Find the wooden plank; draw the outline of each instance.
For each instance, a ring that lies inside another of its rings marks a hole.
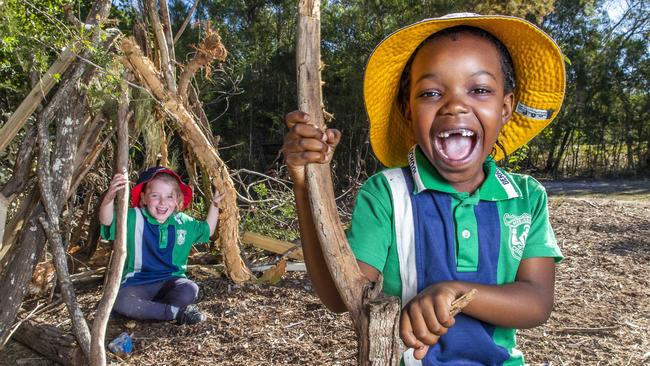
[[[258,248],[279,254],[284,254],[290,250],[295,249],[287,256],[290,258],[295,260],[304,261],[302,249],[292,243],[275,239],[270,237],[255,233],[249,232],[244,232],[241,241],[246,244],[252,245]]]
[[[286,267],[285,270],[287,272],[306,272],[306,267],[304,262],[289,262]],[[271,265],[262,265],[260,266],[252,267],[251,270],[255,272],[263,272],[275,266]]]

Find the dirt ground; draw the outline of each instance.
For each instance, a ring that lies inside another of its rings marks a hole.
[[[549,321],[543,326],[518,332],[518,344],[530,365],[650,365],[650,198],[650,185],[640,185],[636,195],[619,195],[620,185],[613,184],[607,195],[595,192],[581,194],[550,190],[550,214],[557,238],[566,259],[558,266],[557,273],[555,309]],[[116,365],[197,365],[201,364],[232,365],[355,365],[356,343],[349,316],[332,314],[323,307],[313,293],[308,278],[302,273],[290,273],[277,285],[251,284],[237,287],[227,280],[205,276],[200,270],[192,273],[202,290],[199,306],[208,313],[208,321],[194,326],[179,326],[169,323],[141,322],[132,330],[135,350],[127,359],[121,359],[109,354],[110,363]],[[15,343],[10,343],[0,353],[0,365],[46,365],[51,364]],[[62,305],[40,316],[69,329],[65,310]],[[79,296],[85,314],[91,313],[100,295],[95,290]],[[126,319],[112,319],[109,326],[108,340],[125,330]]]

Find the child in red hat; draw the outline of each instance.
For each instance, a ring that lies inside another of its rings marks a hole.
[[[131,318],[142,320],[176,320],[178,324],[193,324],[205,320],[205,316],[194,304],[198,294],[198,286],[185,276],[187,260],[192,245],[196,243],[207,242],[215,230],[218,221],[219,205],[224,196],[216,191],[205,221],[199,221],[181,212],[188,206],[192,199],[192,189],[184,183],[178,174],[169,168],[158,166],[149,169],[141,173],[136,184],[131,190],[131,207],[127,214],[127,256],[122,277],[121,287],[113,308],[118,313]],[[113,240],[115,235],[114,199],[118,190],[126,187],[128,180],[126,174],[116,174],[113,178],[100,208],[101,235],[105,240]]]

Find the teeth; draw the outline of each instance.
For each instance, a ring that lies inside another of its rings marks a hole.
[[[474,131],[463,129],[457,129],[459,130],[444,131],[439,133],[437,137],[444,138],[448,138],[450,135],[455,134],[459,134],[464,137],[471,137],[475,135]]]

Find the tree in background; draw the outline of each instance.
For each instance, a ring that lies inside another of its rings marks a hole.
[[[560,115],[547,130],[530,144],[527,168],[542,170],[554,176],[621,174],[647,175],[649,171],[648,156],[650,149],[648,142],[648,132],[650,125],[648,118],[648,65],[650,58],[648,43],[650,27],[650,6],[644,1],[631,1],[625,3],[627,7],[618,19],[610,19],[607,12],[608,7],[616,5],[606,1],[579,1],[556,1],[556,10],[546,18],[543,24],[557,40],[567,58],[567,92],[563,109]]]

